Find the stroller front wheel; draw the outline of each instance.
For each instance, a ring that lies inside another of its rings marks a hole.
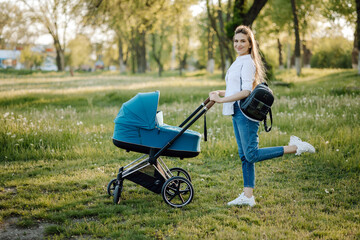
[[[180,208],[188,204],[192,201],[194,193],[194,190],[192,185],[190,181],[187,179],[183,177],[178,176],[174,176],[167,180],[163,185],[161,193],[164,200],[167,204],[171,206],[176,208]]]
[[[115,190],[116,184],[117,179],[112,179],[108,184],[107,189],[107,193],[108,191],[109,196],[113,196],[113,191]]]
[[[122,190],[122,182],[118,185],[116,185],[113,195],[113,200],[115,204],[118,204],[120,202]]]

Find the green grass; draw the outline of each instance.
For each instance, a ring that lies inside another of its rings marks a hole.
[[[181,78],[172,73],[165,73],[165,77],[157,78],[155,73],[140,76],[107,74],[77,74],[73,77],[56,73],[36,73],[24,76],[1,75],[0,83],[0,222],[4,223],[11,218],[17,217],[16,228],[25,229],[45,224],[45,229],[41,236],[52,239],[76,238],[85,239],[263,239],[360,239],[360,120],[360,77],[352,70],[329,70],[303,69],[303,75],[297,78],[294,71],[276,72],[277,79],[291,84],[287,86],[272,85],[275,95],[273,131],[267,133],[260,127],[260,147],[286,145],[291,135],[295,135],[314,144],[317,154],[304,154],[298,158],[290,155],[256,164],[256,207],[227,207],[226,203],[236,197],[242,191],[242,174],[232,127],[231,118],[221,115],[221,105],[216,105],[207,113],[208,127],[208,142],[201,142],[202,153],[196,158],[181,160],[170,158],[163,158],[169,167],[182,167],[190,172],[195,192],[193,202],[181,209],[174,209],[165,204],[161,197],[129,181],[125,181],[121,204],[115,206],[106,192],[107,183],[116,176],[118,168],[137,158],[140,154],[119,149],[112,144],[113,120],[122,104],[137,93],[157,90],[161,92],[159,107],[164,113],[164,122],[171,125],[178,125],[206,98],[209,91],[224,88],[224,81],[217,76],[209,76],[202,72],[187,75]],[[203,123],[201,118],[190,129],[202,132]]]

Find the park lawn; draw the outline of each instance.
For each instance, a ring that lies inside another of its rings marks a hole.
[[[267,134],[261,126],[259,133],[261,147],[287,144],[291,135],[295,135],[313,144],[318,153],[298,156],[286,156],[256,164],[256,185],[255,194],[257,203],[255,207],[229,207],[225,204],[236,197],[242,190],[242,173],[230,117],[222,116],[221,105],[216,105],[207,113],[208,142],[201,141],[202,152],[198,157],[187,159],[163,158],[169,167],[182,167],[190,173],[195,191],[193,202],[181,209],[171,208],[157,195],[129,181],[125,181],[121,203],[115,206],[112,199],[106,192],[107,183],[116,176],[118,168],[136,159],[140,154],[119,149],[112,144],[113,120],[122,104],[139,92],[161,91],[159,110],[164,111],[164,122],[170,125],[178,125],[206,98],[209,91],[224,88],[224,82],[217,75],[211,76],[201,73],[183,77],[169,76],[158,78],[150,75],[134,76],[110,74],[80,74],[70,77],[65,74],[35,74],[27,76],[0,75],[0,239],[12,239],[11,234],[22,234],[15,237],[26,239],[36,233],[38,238],[63,239],[258,239],[360,239],[360,120],[360,77],[352,70],[337,70],[303,69],[302,76],[296,77],[294,70],[277,72],[276,78],[286,84],[272,83],[271,87],[277,97],[273,106],[274,120],[273,130]],[[203,133],[203,123],[201,118],[190,129]]]

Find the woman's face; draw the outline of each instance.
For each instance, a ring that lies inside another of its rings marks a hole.
[[[237,52],[239,56],[245,55],[250,53],[250,50],[251,46],[249,41],[248,40],[248,36],[242,33],[239,33],[234,36],[234,48],[236,52]]]

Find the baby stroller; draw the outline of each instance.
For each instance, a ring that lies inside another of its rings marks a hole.
[[[159,91],[145,93],[139,93],[127,102],[123,104],[115,120],[115,128],[113,138],[114,145],[127,151],[133,151],[145,154],[144,155],[125,166],[120,168],[116,179],[112,179],[109,183],[107,189],[108,194],[113,197],[114,204],[118,204],[120,201],[124,180],[126,179],[138,184],[155,193],[161,194],[165,202],[171,206],[177,208],[182,207],[188,204],[192,201],[194,195],[194,191],[189,173],[185,170],[181,168],[168,168],[160,156],[166,156],[184,158],[191,158],[197,156],[200,152],[200,141],[201,137],[200,133],[187,129],[213,106],[214,102],[207,99],[178,127],[167,125],[162,123],[162,112],[158,112],[157,109],[160,95]]]

